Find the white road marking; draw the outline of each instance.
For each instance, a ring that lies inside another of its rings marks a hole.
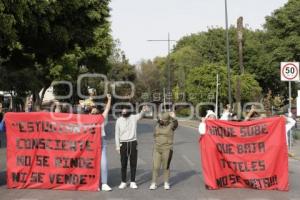
[[[183,158],[189,166],[193,168],[195,165],[186,155],[182,155]]]

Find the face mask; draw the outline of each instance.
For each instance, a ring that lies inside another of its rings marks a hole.
[[[124,118],[128,118],[130,115],[130,113],[128,112],[126,113],[122,113],[122,115]]]

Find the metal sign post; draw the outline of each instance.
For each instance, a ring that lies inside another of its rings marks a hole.
[[[289,102],[288,115],[290,117],[292,109],[292,90],[291,85],[292,87],[292,81],[299,81],[299,63],[297,62],[281,62],[280,72],[281,76],[281,81],[288,81],[289,98]],[[292,141],[292,130],[290,130],[288,134],[288,146],[289,150],[291,149]]]
[[[291,88],[291,81],[289,81],[289,110],[288,111],[290,115],[292,108],[292,101]]]
[[[291,112],[292,104],[292,94],[291,87],[292,81],[299,81],[299,63],[297,62],[281,62],[281,81],[288,81],[289,99],[289,107],[288,111],[290,115]]]

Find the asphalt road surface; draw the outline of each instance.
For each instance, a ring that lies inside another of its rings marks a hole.
[[[120,165],[119,156],[115,150],[114,139],[114,122],[110,122],[106,129],[109,141],[108,146],[109,176],[109,185],[114,188],[112,192],[91,192],[69,191],[53,190],[23,189],[19,190],[6,188],[5,172],[6,168],[6,153],[5,148],[0,148],[0,200],[83,200],[81,199],[94,200],[109,199],[114,200],[133,199],[146,200],[150,199],[163,200],[173,199],[184,200],[213,200],[224,199],[233,200],[237,199],[244,200],[252,200],[256,199],[261,200],[285,200],[300,199],[300,161],[289,159],[289,172],[290,192],[268,191],[262,191],[251,189],[236,189],[206,190],[204,186],[198,147],[198,135],[196,129],[180,126],[176,131],[174,151],[174,156],[171,165],[171,190],[165,191],[162,184],[162,176],[159,180],[160,182],[158,190],[152,191],[148,190],[151,180],[152,158],[153,136],[153,122],[149,120],[141,120],[138,125],[138,143],[139,155],[137,177],[138,190],[128,188],[119,191],[118,186],[120,182]],[[2,145],[3,147],[3,135],[2,137]]]

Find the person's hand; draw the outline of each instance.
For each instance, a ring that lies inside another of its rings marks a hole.
[[[206,119],[205,117],[201,117],[200,121],[204,123]]]
[[[176,116],[175,112],[170,112],[169,114],[172,118],[176,118]]]
[[[108,94],[106,95],[108,100],[111,100],[112,96],[111,98],[111,94]]]
[[[142,109],[143,112],[148,112],[149,111],[149,107],[145,105],[144,105]]]
[[[97,114],[98,112],[97,108],[92,108],[91,113],[92,114]]]
[[[226,104],[228,105],[226,106],[228,111],[232,110],[231,109],[231,105],[230,104]]]
[[[257,110],[256,109],[255,105],[252,105],[250,110],[249,113],[253,113]]]
[[[117,153],[120,154],[120,149],[116,149]]]

